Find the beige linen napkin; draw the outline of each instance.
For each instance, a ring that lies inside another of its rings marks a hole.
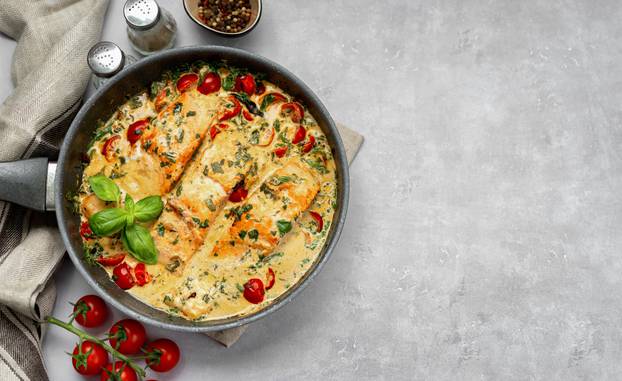
[[[0,107],[0,162],[39,156],[55,157],[71,117],[78,108],[90,75],[85,59],[88,50],[99,38],[108,0],[0,0],[0,32],[17,41],[10,74],[16,89]],[[48,379],[42,359],[40,348],[42,333],[35,320],[52,312],[56,290],[49,278],[65,251],[52,215],[32,213],[21,207],[0,202],[0,381],[27,380],[39,381]]]
[[[343,142],[346,152],[348,164],[351,164],[363,143],[364,139],[362,135],[338,123],[337,127]],[[234,344],[246,330],[248,326],[242,326],[226,330],[207,333],[207,336],[219,342],[225,346],[228,347]]]

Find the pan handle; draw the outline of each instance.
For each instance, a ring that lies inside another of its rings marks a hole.
[[[53,211],[55,208],[54,193],[54,182],[56,167],[56,163],[50,163],[47,158],[42,157],[10,162],[0,162],[0,200],[11,202],[20,205],[39,211]]]

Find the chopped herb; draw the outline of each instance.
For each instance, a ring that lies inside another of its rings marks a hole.
[[[244,287],[238,283],[236,283],[236,288],[237,288],[239,292],[243,293],[244,291]]]
[[[174,114],[177,114],[181,112],[182,107],[182,103],[176,103],[173,110]]]
[[[170,272],[174,272],[181,264],[181,262],[179,258],[178,257],[174,257],[165,267]]]
[[[217,162],[213,162],[212,164],[211,162],[211,167],[213,172],[215,173],[219,173],[223,174],[224,172],[222,168],[222,163]]]
[[[168,304],[168,303],[172,302],[172,299],[170,295],[165,295],[163,299],[163,302]]]
[[[280,121],[277,119],[276,119],[273,124],[273,126],[276,132],[280,132]]]
[[[158,223],[158,225],[156,227],[157,232],[160,237],[163,237],[165,232],[165,229],[163,224],[162,223]]]
[[[290,221],[284,220],[281,220],[277,221],[277,227],[281,236],[285,235],[287,233],[292,230],[292,225]]]
[[[128,103],[131,109],[136,109],[142,106],[142,102],[139,97],[140,96],[133,96],[129,101],[129,103]]]
[[[183,189],[183,185],[181,182],[178,187],[176,189],[176,193],[175,193],[178,198],[181,194]]]
[[[199,226],[201,228],[205,228],[209,226],[208,219],[206,219],[203,221],[196,217],[192,217],[193,222]]]
[[[211,198],[207,199],[206,198],[206,203],[209,210],[213,212],[216,211],[216,207],[213,202]]]
[[[181,127],[178,135],[176,138],[178,142],[178,143],[182,143],[183,142],[184,134],[185,133],[184,129],[181,129]]]
[[[324,174],[328,173],[328,171],[327,169],[322,162],[318,160],[316,161],[308,159],[304,159],[302,160],[308,164],[308,165],[317,170],[321,173]]]
[[[251,239],[255,241],[257,241],[259,234],[259,232],[255,229],[248,231],[248,235],[249,239]]]
[[[241,230],[239,233],[239,235],[240,239],[244,239],[247,233],[245,230]]]
[[[206,165],[203,170],[202,172],[204,176],[208,176],[209,172],[209,167]]]
[[[259,129],[258,131],[257,129],[252,131],[249,141],[251,144],[255,145],[259,144]]]
[[[196,112],[194,111],[191,111],[187,112],[186,116],[189,117],[195,116],[196,114]]]

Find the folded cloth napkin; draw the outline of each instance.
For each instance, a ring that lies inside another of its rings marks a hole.
[[[346,153],[348,164],[351,164],[362,145],[364,140],[363,136],[355,131],[346,127],[341,124],[337,124],[338,130],[343,142]],[[207,333],[208,336],[224,345],[224,346],[228,347],[234,344],[246,330],[248,326],[243,326],[234,328],[226,330]]]
[[[0,161],[8,161],[37,156],[55,157],[71,118],[77,110],[90,76],[85,60],[89,48],[99,40],[108,0],[0,0],[0,31],[17,41],[11,69],[15,90],[0,107]],[[17,206],[0,201],[0,380],[48,380],[40,351],[41,329],[35,321],[52,312],[56,290],[49,278],[64,253],[64,248],[52,216],[34,213]]]

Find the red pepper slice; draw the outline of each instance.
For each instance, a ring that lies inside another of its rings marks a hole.
[[[221,85],[221,80],[220,75],[214,72],[210,72],[205,75],[202,83],[198,87],[197,89],[201,94],[206,95],[216,92],[220,89]]]
[[[149,124],[149,119],[143,119],[133,123],[128,127],[127,134],[127,138],[131,145],[134,145],[135,142],[139,140],[141,136],[144,132],[145,127]]]
[[[86,240],[93,238],[93,233],[88,222],[89,221],[85,221],[81,223],[79,232],[83,239],[88,239]]]
[[[318,213],[313,211],[310,211],[309,213],[314,220],[317,226],[317,232],[321,232],[323,228],[323,220],[322,216]]]
[[[296,131],[294,136],[292,140],[292,144],[297,144],[301,142],[305,139],[306,133],[306,129],[301,125],[300,124],[298,128]]]
[[[233,104],[233,108],[227,108],[219,119],[219,121],[224,121],[232,118],[236,116],[241,112],[242,108],[241,104],[240,103],[235,97],[232,96],[228,98]]]
[[[249,95],[249,96],[254,94],[256,90],[256,83],[254,77],[250,74],[246,74],[237,77],[235,81],[235,89],[238,91],[242,91]]]
[[[135,282],[134,278],[131,271],[131,267],[125,262],[123,262],[115,267],[113,270],[113,274],[112,278],[119,287],[125,290],[132,288],[134,286]]]
[[[147,272],[146,267],[144,263],[138,263],[134,268],[134,274],[136,279],[136,283],[140,286],[143,286],[151,281],[152,279],[151,275]]]
[[[301,121],[303,119],[304,115],[304,109],[302,105],[300,103],[296,102],[288,102],[290,103],[286,103],[281,106],[281,112],[286,113],[284,114],[290,113],[291,118],[293,122],[297,123]]]
[[[274,286],[275,282],[275,274],[272,268],[268,268],[267,277],[267,281],[268,285],[264,288],[267,290],[271,289]]]
[[[197,83],[199,79],[198,75],[194,73],[188,73],[190,74],[185,74],[180,77],[177,82],[176,86],[179,92],[182,93],[190,89],[193,85]]]
[[[242,182],[236,185],[233,190],[229,197],[229,201],[234,202],[240,202],[244,200],[247,196],[249,191],[244,188],[244,183]]]
[[[309,135],[309,138],[307,142],[303,145],[302,150],[303,153],[308,153],[314,147],[315,143],[315,139],[313,135]]]
[[[215,126],[212,126],[209,131],[210,136],[213,141],[217,135],[222,131]]]
[[[246,110],[243,110],[243,117],[248,121],[252,121],[253,119],[253,117],[251,113]]]
[[[246,300],[254,304],[258,304],[262,302],[264,298],[265,292],[263,283],[260,279],[254,278],[250,278],[244,285],[244,290],[243,294]]]
[[[101,152],[103,156],[105,156],[108,161],[112,161],[114,159],[115,149],[116,142],[120,139],[120,135],[114,135],[107,140],[102,147],[102,148]]]
[[[100,264],[104,266],[116,266],[120,264],[124,260],[125,256],[125,254],[115,254],[117,255],[109,256],[101,256],[96,259],[96,261]]]
[[[267,110],[269,106],[281,102],[286,102],[287,98],[283,95],[279,93],[275,92],[271,92],[262,96],[260,104],[262,110]]]
[[[288,147],[286,146],[280,146],[282,147],[277,147],[274,151],[274,153],[277,157],[282,158],[286,153],[288,149]]]

